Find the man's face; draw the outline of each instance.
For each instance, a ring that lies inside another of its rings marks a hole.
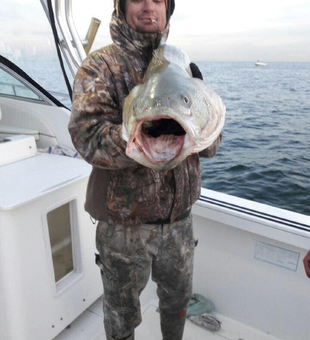
[[[165,0],[126,0],[125,8],[126,16],[126,20],[130,27],[137,31],[141,33],[153,33],[164,30],[166,23],[166,7]]]

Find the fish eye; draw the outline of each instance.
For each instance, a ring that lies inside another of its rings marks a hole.
[[[189,100],[187,96],[183,95],[182,94],[182,99],[184,103],[188,105],[189,104]]]

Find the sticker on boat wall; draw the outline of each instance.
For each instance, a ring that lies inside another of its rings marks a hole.
[[[262,242],[257,242],[256,244],[254,258],[274,265],[293,271],[297,271],[300,254],[296,252],[282,248],[278,247]]]

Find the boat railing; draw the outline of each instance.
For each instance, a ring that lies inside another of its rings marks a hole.
[[[7,86],[11,88],[12,89],[12,93],[11,94],[7,93],[4,94],[8,95],[13,95],[17,97],[25,97],[25,96],[20,94],[17,89],[31,91],[32,95],[36,97],[34,98],[32,97],[31,99],[37,99],[42,100],[38,95],[34,93],[25,86],[26,85],[11,83],[13,82],[6,82],[0,81],[0,95],[1,93],[3,94],[1,90],[1,86]],[[69,94],[57,91],[49,90],[48,91],[49,93],[55,97],[60,98],[66,99],[70,99],[70,98]]]

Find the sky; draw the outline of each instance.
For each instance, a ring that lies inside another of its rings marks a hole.
[[[261,59],[268,61],[303,61],[310,62],[310,0],[262,0],[258,1],[242,0],[218,0],[214,1],[196,0],[176,0],[175,12],[172,18],[169,38],[168,42],[185,50],[194,61],[251,61]],[[90,13],[96,4],[100,3],[100,9],[95,13],[102,21],[101,27],[102,31],[102,43],[107,44],[109,33],[108,27],[112,8],[112,0],[88,0]],[[80,10],[76,5],[76,19],[81,24],[77,27],[82,33],[87,31],[88,23],[83,21],[85,14],[82,6]]]
[[[260,58],[265,61],[310,62],[310,0],[262,0],[258,1],[242,0],[218,0],[214,1],[194,0],[176,0],[176,8],[171,20],[171,25],[168,43],[175,45],[187,52],[193,61],[255,61]],[[53,41],[50,35],[50,30],[42,11],[39,0],[0,0],[0,52],[6,55],[10,54],[17,58],[24,52],[34,56],[41,50],[47,53],[52,47]],[[109,24],[114,0],[73,0],[72,6],[76,26],[81,38],[85,37],[91,17],[96,17],[102,21],[93,49],[106,45],[111,42],[109,35]],[[31,24],[24,22],[26,12]]]

